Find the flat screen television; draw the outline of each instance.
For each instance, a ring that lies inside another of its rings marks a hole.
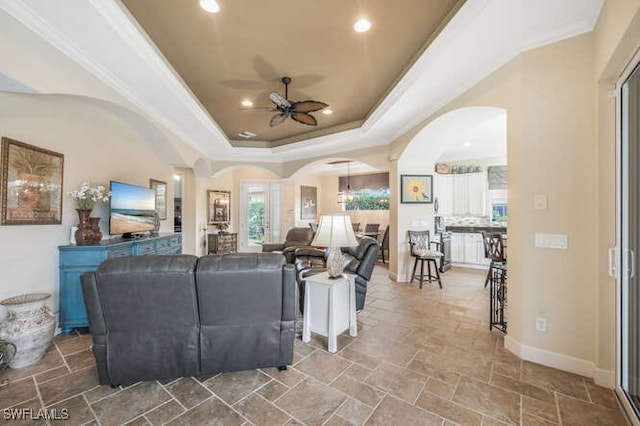
[[[143,187],[115,181],[110,181],[110,188],[111,193],[110,202],[109,233],[112,235],[122,234],[123,238],[132,238],[133,234],[141,233],[154,230],[155,202],[155,190]]]

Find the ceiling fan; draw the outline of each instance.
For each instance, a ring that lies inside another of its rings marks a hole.
[[[313,100],[308,100],[296,102],[288,100],[288,85],[292,82],[292,78],[284,76],[281,80],[285,87],[285,92],[284,97],[276,92],[271,92],[269,96],[270,101],[276,106],[268,110],[278,112],[270,119],[270,126],[273,127],[278,125],[285,121],[288,116],[299,123],[313,126],[317,126],[317,120],[310,113],[330,106],[326,103]]]

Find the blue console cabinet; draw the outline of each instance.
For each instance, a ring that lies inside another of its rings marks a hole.
[[[101,244],[80,246],[74,245],[59,246],[59,268],[60,296],[59,322],[63,333],[68,334],[76,327],[88,327],[88,321],[80,283],[80,276],[85,272],[96,270],[102,261],[111,258],[126,256],[133,256],[153,254],[180,254],[182,250],[182,238],[180,233],[130,240],[115,239],[103,241]]]

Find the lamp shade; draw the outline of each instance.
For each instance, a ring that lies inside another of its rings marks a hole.
[[[354,233],[350,217],[343,214],[333,214],[329,215],[321,215],[315,236],[311,244],[312,246],[333,247],[342,247],[357,246],[358,242]]]

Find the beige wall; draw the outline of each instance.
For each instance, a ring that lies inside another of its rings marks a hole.
[[[428,123],[448,111],[467,106],[491,105],[506,108],[508,123],[509,206],[509,337],[522,355],[595,377],[602,384],[612,385],[615,362],[615,283],[607,274],[606,248],[615,245],[615,101],[607,96],[617,75],[640,42],[638,11],[639,1],[607,1],[597,31],[522,54],[395,142],[390,151],[401,153]],[[567,234],[569,243],[568,250],[553,250],[533,247],[535,232]],[[409,206],[398,204],[398,234],[414,214]],[[533,210],[533,196],[544,193],[548,198],[548,210]],[[534,326],[536,316],[544,316],[548,322],[548,333],[537,333]],[[391,265],[392,270],[402,275],[402,238],[392,235],[392,240],[400,242],[400,262]],[[397,175],[413,170],[403,155],[398,163]],[[607,78],[599,73],[608,70]]]
[[[592,233],[583,231],[595,227],[594,130],[594,102],[592,50],[592,36],[586,35],[525,53],[490,76],[434,116],[465,106],[497,106],[507,109],[507,120],[509,179],[509,337],[520,343],[586,360],[593,360],[595,345],[593,331],[595,252]],[[535,232],[568,234],[569,249],[565,251],[535,248],[533,244]],[[533,211],[534,194],[547,194],[550,207],[545,211]],[[536,316],[544,316],[548,322],[548,333],[536,333],[534,326]],[[408,218],[404,206],[400,205],[400,223]],[[412,170],[401,162],[401,173]]]
[[[616,135],[615,100],[610,95],[619,77],[635,51],[640,47],[640,0],[620,0],[615,2],[607,1],[603,8],[594,34],[595,42],[595,76],[597,83],[597,135],[596,153],[598,174],[596,183],[598,204],[597,251],[597,287],[596,291],[597,309],[597,322],[595,332],[597,341],[596,354],[596,365],[603,370],[614,370],[616,362],[616,307],[615,280],[608,275],[607,248],[616,246],[616,190],[616,158]]]
[[[0,93],[0,127],[2,135],[30,144],[64,154],[63,212],[61,225],[0,226],[0,299],[30,292],[47,292],[54,296],[50,304],[53,311],[58,312],[58,255],[57,246],[69,244],[70,229],[78,223],[74,202],[65,193],[80,186],[82,181],[107,185],[111,179],[148,187],[150,177],[172,183],[172,167],[161,161],[141,135],[120,119],[109,114],[102,109],[75,99],[51,99],[46,96]],[[173,232],[173,185],[168,185],[167,220],[161,221],[161,232]],[[94,216],[102,216],[101,227],[103,234],[108,235],[108,205],[102,205],[94,210]]]

